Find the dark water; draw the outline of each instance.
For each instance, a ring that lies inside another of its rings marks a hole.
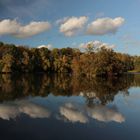
[[[55,75],[51,76],[45,75],[31,75],[1,75],[0,78],[0,139],[3,140],[63,140],[110,140],[140,140],[140,75],[126,75],[120,78],[106,79],[97,78],[91,80],[83,78],[77,79],[73,77],[64,75]]]

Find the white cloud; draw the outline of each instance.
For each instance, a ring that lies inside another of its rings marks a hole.
[[[49,45],[41,45],[36,48],[45,48],[52,49],[53,48],[52,44],[47,44]]]
[[[73,122],[77,122],[84,123],[88,122],[88,118],[86,116],[83,112],[80,111],[82,110],[80,110],[70,103],[65,104],[64,106],[60,107],[60,114],[70,121]]]
[[[22,101],[9,102],[5,102],[7,103],[0,104],[0,118],[1,118],[5,120],[15,119],[18,116],[23,113],[31,117],[32,118],[47,118],[49,117],[51,113],[50,112],[47,108],[40,105],[39,105],[27,100],[20,100]]]
[[[103,46],[107,48],[108,49],[112,49],[116,47],[116,46],[112,44],[111,46],[110,44],[101,42],[101,41],[96,40],[94,41],[90,41],[86,43],[81,43],[79,46],[79,47],[81,50],[85,50],[89,44],[94,47],[97,48],[102,48]]]
[[[93,118],[99,121],[107,122],[114,121],[120,123],[124,122],[125,120],[124,116],[115,109],[106,107],[107,106],[98,105],[96,106],[95,106],[92,108],[87,108],[88,115],[92,118]]]
[[[33,36],[45,31],[50,29],[51,26],[49,22],[45,21],[37,22],[34,21],[29,23],[30,24],[24,25],[20,25],[22,24],[16,21],[18,20],[3,19],[5,20],[0,21],[0,35],[10,35],[20,38],[24,38]]]
[[[77,17],[65,18],[62,20],[57,21],[57,23],[61,23],[60,28],[59,27],[60,32],[64,34],[66,36],[70,37],[75,35],[83,29],[85,24],[87,23],[88,19],[88,17],[84,16],[80,17],[79,18]]]
[[[116,33],[120,26],[122,26],[124,23],[125,19],[121,17],[113,18],[115,19],[110,18],[106,17],[108,18],[99,18],[94,21],[88,25],[86,34],[91,35],[99,35],[112,34]]]
[[[57,25],[63,24],[65,22],[70,18],[68,17],[64,17],[64,18],[56,20],[55,24],[56,22],[56,26]]]

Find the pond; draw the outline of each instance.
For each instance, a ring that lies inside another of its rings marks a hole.
[[[2,140],[25,140],[29,139],[38,140],[91,140],[104,140],[102,139],[110,140],[140,140],[140,74],[134,74],[124,75],[123,77],[117,78],[108,79],[98,78],[93,79],[79,78],[72,77],[71,75],[49,75],[39,74],[33,75],[29,74],[19,75],[11,75],[6,74],[4,75],[0,75],[0,135]]]

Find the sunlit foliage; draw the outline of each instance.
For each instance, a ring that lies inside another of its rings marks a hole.
[[[9,73],[22,72],[26,73],[33,72],[37,72],[58,73],[72,73],[77,76],[95,77],[96,76],[108,76],[119,75],[130,70],[133,70],[134,68],[139,69],[139,57],[135,57],[135,58],[126,54],[123,54],[115,52],[111,49],[109,49],[105,46],[100,48],[95,48],[89,44],[88,45],[84,52],[80,52],[80,49],[68,48],[57,49],[57,48],[50,50],[46,48],[30,48],[22,46],[18,46],[18,47],[12,44],[5,44],[1,42],[0,43],[0,72],[3,73]],[[134,67],[134,63],[135,61],[135,65]]]

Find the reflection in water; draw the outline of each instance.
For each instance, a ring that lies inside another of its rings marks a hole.
[[[128,94],[128,89],[132,86],[139,86],[140,84],[140,77],[139,80],[137,76],[135,79],[134,75],[127,75],[121,78],[111,79],[106,80],[106,79],[97,78],[92,80],[86,79],[85,78],[81,79],[77,79],[73,77],[66,75],[55,75],[51,76],[45,75],[32,75],[26,74],[28,75],[16,75],[18,76],[12,75],[1,75],[0,80],[0,101],[11,100],[17,99],[29,96],[40,96],[45,97],[49,95],[49,94],[53,94],[55,96],[77,96],[81,95],[90,100],[91,99],[95,97],[99,98],[102,104],[106,104],[108,102],[113,101],[114,97],[119,91],[126,95]]]
[[[113,121],[118,122],[120,123],[125,121],[125,119],[123,115],[119,112],[118,112],[117,108],[111,108],[101,105],[97,105],[99,106],[94,106],[93,108],[89,108],[87,109],[89,116],[93,118],[98,120],[99,121],[108,122]]]
[[[89,122],[91,119],[95,119],[99,121],[106,122],[114,121],[115,122],[121,123],[125,121],[125,118],[118,110],[116,105],[109,105],[109,103],[113,102],[116,94],[120,93],[126,96],[129,96],[129,92],[128,89],[133,86],[140,86],[140,76],[135,77],[135,75],[127,75],[123,77],[119,78],[111,79],[105,79],[97,78],[92,80],[86,79],[77,79],[71,76],[65,75],[54,75],[50,76],[41,74],[36,76],[27,74],[28,75],[22,75],[18,76],[12,75],[1,75],[0,80],[0,118],[7,120],[14,119],[22,114],[25,114],[32,118],[49,118],[53,114],[50,112],[54,112],[55,119],[60,119],[65,121],[85,123]],[[53,95],[53,99],[55,96],[68,97],[77,97],[78,99],[77,101],[71,102],[68,100],[64,100],[59,101],[59,105],[56,100],[55,102],[52,100],[49,105],[43,107],[43,103],[39,103],[34,102],[34,96],[38,96],[45,97],[46,103],[49,98],[49,95]],[[81,103],[77,102],[82,99],[85,101]],[[55,111],[53,111],[52,105],[55,105]],[[30,98],[32,97],[32,100],[28,99]]]
[[[7,120],[14,119],[22,113],[23,113],[31,117],[32,118],[48,118],[50,115],[50,111],[46,108],[40,105],[39,105],[27,100],[20,100],[22,101],[18,101],[8,102],[0,104],[0,118],[5,119],[3,120]]]
[[[88,122],[88,120],[87,116],[84,111],[85,110],[81,110],[84,108],[81,108],[77,106],[77,107],[74,105],[70,103],[66,103],[64,106],[60,107],[60,114],[70,121],[73,122],[79,122],[84,123]]]
[[[113,121],[121,123],[125,121],[125,119],[123,115],[119,112],[118,111],[116,107],[109,107],[101,105],[95,105],[92,107],[83,106],[83,107],[77,104],[68,103],[67,102],[64,106],[60,107],[60,114],[62,115],[70,121],[73,122],[79,122],[84,123],[89,122],[87,121],[91,118],[98,120],[98,121],[107,122]]]

